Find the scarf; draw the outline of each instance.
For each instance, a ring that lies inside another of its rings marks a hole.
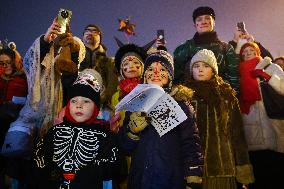
[[[210,32],[208,32],[200,34],[196,32],[193,38],[193,39],[195,43],[195,44],[199,45],[206,44],[214,42],[220,42],[219,38],[218,37],[216,32],[214,31]]]
[[[254,104],[257,101],[261,100],[261,96],[258,84],[257,79],[251,75],[251,71],[253,71],[260,60],[260,59],[261,58],[257,57],[250,60],[241,62],[240,65],[240,104],[241,112],[244,113],[248,114],[250,109],[250,106]]]
[[[119,87],[121,91],[121,93],[120,98],[122,98],[131,92],[141,81],[141,79],[139,78],[132,78],[128,79],[124,79],[119,82]]]

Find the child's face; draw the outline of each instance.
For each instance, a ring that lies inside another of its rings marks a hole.
[[[169,74],[166,68],[159,62],[153,62],[148,68],[145,74],[146,83],[151,84],[155,84],[161,87],[162,87],[168,84],[169,80]]]
[[[122,72],[125,78],[131,79],[132,78],[141,77],[142,73],[142,66],[140,61],[134,56],[128,56],[123,59],[122,68]]]
[[[74,120],[80,123],[80,122],[84,122],[90,119],[93,114],[93,113],[95,106],[94,102],[90,99],[85,97],[79,96],[75,96],[77,97],[73,97],[70,101],[70,113]]]
[[[212,79],[212,78],[214,75],[213,69],[207,64],[203,62],[196,62],[195,64],[194,62],[192,69],[193,75],[193,79],[199,81],[206,81]]]
[[[255,48],[254,48],[250,46],[247,47],[243,50],[242,55],[244,61],[250,60],[256,57],[257,56],[257,52],[256,52]]]

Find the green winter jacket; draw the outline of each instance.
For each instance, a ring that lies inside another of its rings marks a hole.
[[[226,82],[230,83],[233,88],[237,91],[239,91],[239,68],[238,68],[240,60],[237,54],[236,55],[233,48],[230,44],[220,41],[220,40],[215,32],[211,32],[200,35],[197,32],[192,39],[188,40],[184,43],[177,47],[174,52],[175,72],[175,83],[181,83],[188,79],[190,75],[185,73],[190,73],[189,66],[192,58],[196,52],[202,49],[207,49],[213,51],[217,60],[218,66],[218,75],[222,77]]]

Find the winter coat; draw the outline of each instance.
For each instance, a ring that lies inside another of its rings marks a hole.
[[[270,119],[267,115],[265,109],[262,98],[260,101],[256,101],[250,108],[249,114],[243,114],[244,125],[245,129],[246,138],[248,143],[248,147],[250,151],[261,150],[272,150],[284,153],[284,120]],[[277,65],[271,62],[269,59],[265,58],[256,65],[255,69],[264,69],[267,74],[271,75],[271,78],[268,83],[275,90],[280,94],[284,95],[284,73],[281,68]],[[258,79],[259,89],[261,93],[260,84],[260,80]],[[265,67],[269,64],[270,64],[266,69]]]
[[[27,81],[25,76],[24,73],[20,74],[15,73],[12,77],[8,79],[4,79],[3,76],[0,79],[0,105],[4,103],[3,102],[11,101],[13,97],[14,96],[21,97],[25,97],[27,96],[28,88]]]
[[[239,75],[238,70],[239,62],[239,58],[235,53],[233,47],[229,44],[224,42],[219,39],[216,32],[211,32],[200,35],[197,32],[192,39],[186,41],[175,49],[174,53],[175,71],[175,82],[183,82],[190,79],[186,77],[189,76],[190,71],[189,70],[190,66],[189,65],[192,58],[199,50],[204,49],[212,50],[217,60],[219,71],[218,70],[219,75],[226,81],[231,84],[231,85],[237,92],[239,89]]]
[[[115,138],[104,126],[100,124],[84,125],[71,123],[65,120],[64,122],[53,127],[49,130],[47,134],[41,142],[37,144],[35,151],[34,161],[36,165],[34,170],[35,182],[36,187],[43,189],[58,189],[61,184],[69,181],[63,177],[63,173],[75,173],[75,179],[70,181],[69,188],[72,189],[86,188],[103,189],[103,180],[109,180],[116,174],[116,170],[118,159],[118,149],[115,144]]]
[[[197,118],[197,124],[200,134],[202,150],[204,157],[204,183],[207,183],[206,179],[216,179],[214,183],[219,183],[218,179],[231,178],[236,178],[241,183],[247,184],[253,182],[253,175],[249,159],[247,145],[245,138],[241,114],[237,99],[235,96],[235,91],[218,76],[209,81],[197,81],[191,80],[186,83],[186,86],[194,90],[195,92],[192,99],[192,104],[196,110]],[[211,188],[212,186],[208,185],[203,188]],[[230,185],[221,188],[232,188]]]
[[[203,165],[200,146],[200,141],[194,115],[189,108],[189,106],[182,102],[178,103],[188,117],[185,121],[161,137],[152,125],[150,124],[139,134],[140,140],[136,140],[130,139],[126,134],[130,131],[127,127],[129,120],[129,112],[127,112],[123,128],[120,132],[121,136],[120,142],[123,149],[132,154],[132,162],[128,184],[129,189],[156,189],[160,188],[167,189],[185,189],[185,182],[184,178],[187,176],[197,176],[201,177],[202,174],[200,165]]]
[[[91,68],[96,70],[97,71],[101,74],[103,80],[103,84],[105,88],[103,93],[101,96],[101,102],[104,103],[110,103],[111,98],[114,93],[115,93],[117,85],[118,85],[118,74],[115,69],[114,62],[114,60],[106,55],[106,50],[104,49],[100,46],[99,49],[92,50],[86,47],[86,54],[85,58],[81,64],[79,70],[81,71],[87,68]]]

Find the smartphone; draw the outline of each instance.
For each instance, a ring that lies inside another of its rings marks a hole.
[[[246,33],[245,23],[243,22],[239,22],[238,21],[237,26],[240,30],[241,31],[244,33]]]
[[[165,39],[164,30],[157,30],[157,39],[160,39],[160,42],[164,44],[165,43]]]
[[[72,15],[72,11],[65,9],[63,9],[61,8],[58,13],[57,20],[58,23],[60,24],[61,28],[60,34],[62,34],[66,32],[67,23],[68,25],[70,22],[71,17]]]

